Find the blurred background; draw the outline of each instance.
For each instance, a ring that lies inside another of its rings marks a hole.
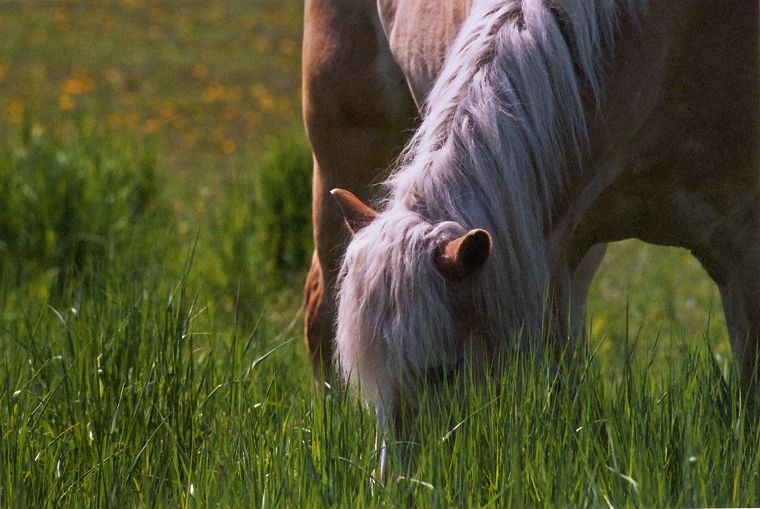
[[[5,126],[14,126],[27,120],[38,126],[64,131],[81,116],[92,117],[102,130],[128,131],[162,140],[159,162],[170,173],[183,173],[183,179],[203,171],[203,180],[239,165],[252,150],[260,149],[270,136],[296,128],[299,123],[299,63],[302,2],[263,0],[241,1],[202,1],[109,0],[101,2],[43,2],[5,1],[0,4],[0,29],[3,35],[0,50],[0,82]]]

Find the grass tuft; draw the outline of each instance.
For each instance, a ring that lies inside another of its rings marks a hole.
[[[5,206],[0,221],[0,272],[6,277],[13,277],[18,281],[41,277],[48,280],[55,295],[62,295],[66,280],[96,273],[95,266],[102,267],[113,261],[142,235],[138,225],[155,212],[159,194],[157,185],[155,152],[151,146],[139,145],[128,139],[100,134],[99,128],[91,122],[81,122],[72,140],[60,140],[43,131],[25,127],[14,140],[5,140],[0,146],[0,202]]]
[[[481,382],[465,370],[456,384],[422,396],[423,404],[405,435],[391,437],[389,482],[372,493],[370,481],[378,462],[374,417],[353,392],[313,390],[296,319],[301,295],[286,283],[299,280],[309,252],[304,205],[308,191],[308,161],[302,144],[278,141],[256,175],[221,187],[209,223],[188,213],[195,202],[171,201],[162,193],[151,150],[138,141],[95,132],[85,124],[78,135],[68,140],[28,132],[0,144],[0,196],[10,212],[3,217],[0,306],[0,507],[212,506],[311,507],[350,506],[730,506],[757,505],[760,495],[760,425],[743,411],[733,370],[718,351],[726,345],[710,326],[640,326],[648,315],[641,311],[656,283],[641,278],[629,296],[632,312],[618,317],[613,305],[627,305],[624,298],[593,302],[591,353],[568,369],[552,370],[548,361],[507,359],[500,373]],[[595,284],[603,297],[620,293],[620,273],[607,270]],[[661,258],[647,261],[660,281],[665,270],[658,263],[684,262],[679,252],[669,251]],[[615,268],[626,266],[620,252],[612,252]],[[710,292],[696,292],[701,303],[709,300]]]

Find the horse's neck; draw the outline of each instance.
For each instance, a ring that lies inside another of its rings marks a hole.
[[[422,105],[441,69],[446,54],[470,9],[473,0],[448,0],[431,9],[428,0],[378,0],[378,6],[381,22],[394,58],[406,77],[412,93],[418,106]]]

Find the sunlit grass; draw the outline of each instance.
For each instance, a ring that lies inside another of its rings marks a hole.
[[[717,288],[697,261],[686,250],[651,246],[632,240],[610,245],[598,277],[593,281],[587,310],[592,343],[598,347],[600,357],[609,360],[608,375],[617,376],[624,357],[623,345],[627,339],[635,345],[635,361],[645,363],[652,350],[657,350],[654,360],[657,370],[667,369],[671,362],[679,362],[683,341],[686,337],[689,346],[712,349],[724,372],[728,369],[731,353],[720,297]]]
[[[288,154],[305,150],[301,144],[275,143],[258,169],[259,177],[219,186],[216,202],[228,208],[196,217],[166,193],[151,194],[155,213],[139,213],[123,224],[118,219],[130,210],[121,189],[162,185],[135,170],[140,153],[107,133],[59,140],[44,134],[18,149],[21,137],[5,143],[6,164],[24,164],[25,186],[48,174],[57,153],[69,154],[68,179],[87,173],[81,204],[95,220],[76,222],[82,235],[101,226],[121,224],[121,230],[99,233],[108,249],[91,251],[75,272],[68,257],[24,255],[5,267],[0,292],[0,423],[0,505],[13,507],[148,506],[265,506],[288,507],[384,505],[518,507],[541,505],[603,506],[608,505],[679,506],[756,505],[760,489],[759,426],[742,412],[734,372],[716,352],[725,348],[725,330],[707,321],[715,290],[681,250],[640,250],[631,243],[614,248],[594,285],[591,312],[595,321],[587,356],[555,373],[550,364],[509,360],[499,376],[474,384],[465,373],[459,389],[441,394],[419,412],[408,435],[390,437],[391,459],[387,485],[370,490],[377,463],[374,417],[354,393],[341,390],[314,392],[301,342],[298,282],[303,269],[283,261],[303,260],[300,242],[281,242],[283,266],[260,263],[257,239],[276,242],[256,228],[294,222],[291,209],[261,208],[254,197],[263,184],[273,197],[293,182],[274,177],[308,171],[308,157]],[[54,188],[34,187],[39,203],[57,204]],[[23,218],[24,203],[8,201],[10,217]],[[54,254],[66,237],[54,234],[47,240]],[[111,170],[89,171],[94,157]],[[5,228],[2,239],[8,249],[17,247]],[[279,288],[273,285],[273,272],[283,275]],[[672,308],[659,306],[661,299],[672,299]],[[54,286],[45,274],[61,275]],[[14,277],[19,268],[29,277]]]
[[[595,364],[581,365],[577,378],[564,371],[556,378],[539,365],[510,366],[484,386],[471,384],[422,411],[414,428],[411,467],[393,444],[389,482],[370,497],[370,478],[377,463],[372,415],[360,406],[354,395],[340,392],[313,394],[297,345],[289,341],[292,333],[219,324],[206,311],[187,273],[172,287],[140,281],[121,286],[117,278],[108,284],[108,298],[84,298],[72,309],[28,305],[28,322],[6,328],[4,350],[6,370],[0,382],[0,410],[3,420],[3,502],[15,506],[168,505],[324,506],[381,503],[427,506],[625,505],[672,506],[750,505],[758,499],[758,427],[740,413],[734,378],[725,381],[706,352],[688,348],[675,369],[668,372],[634,371],[632,363],[623,364],[621,381],[610,383]]]

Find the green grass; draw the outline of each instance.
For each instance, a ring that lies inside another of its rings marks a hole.
[[[295,229],[290,241],[271,236],[272,225],[299,224],[303,211],[271,205],[309,171],[304,145],[290,141],[273,142],[250,174],[220,186],[212,202],[227,205],[197,216],[165,192],[150,148],[124,135],[95,134],[84,124],[75,136],[63,139],[44,133],[23,132],[2,144],[4,202],[7,212],[1,235],[5,252],[0,297],[0,423],[0,505],[11,507],[80,506],[336,506],[372,505],[461,506],[608,505],[678,506],[753,505],[760,499],[760,428],[740,410],[736,380],[725,352],[725,330],[707,321],[710,307],[718,307],[714,289],[682,251],[615,246],[593,287],[591,356],[553,377],[539,364],[509,362],[502,375],[481,385],[465,380],[463,388],[424,405],[405,444],[392,444],[389,483],[371,496],[369,480],[377,463],[373,416],[350,391],[314,392],[301,343],[298,283],[303,271],[306,230]],[[260,241],[279,248],[256,250]],[[76,220],[55,221],[59,214]],[[273,256],[280,264],[262,262]]]
[[[687,252],[626,242],[612,246],[591,291],[589,357],[551,376],[545,364],[507,362],[503,375],[476,385],[466,375],[457,392],[446,389],[424,405],[407,436],[392,437],[389,482],[372,496],[369,480],[377,463],[374,417],[351,391],[314,391],[302,344],[300,286],[311,248],[308,215],[310,157],[298,125],[298,56],[302,3],[268,0],[192,3],[127,0],[97,3],[4,2],[0,7],[0,223],[0,507],[104,507],[547,506],[743,506],[760,504],[759,426],[742,411],[717,291]]]

